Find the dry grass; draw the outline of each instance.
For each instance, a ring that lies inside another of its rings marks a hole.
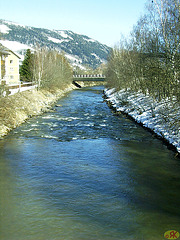
[[[56,92],[52,93],[48,91],[44,90],[38,91],[37,90],[21,92],[11,96],[3,97],[0,98],[0,136],[6,135],[10,130],[18,126],[22,123],[24,122],[30,117],[41,114],[42,113],[49,110],[50,107],[61,97],[67,92],[73,89],[75,87],[72,85],[67,86],[64,90],[57,90]]]

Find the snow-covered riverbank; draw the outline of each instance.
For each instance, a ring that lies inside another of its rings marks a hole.
[[[142,124],[145,127],[151,130],[158,135],[174,146],[180,154],[180,106],[175,100],[173,101],[168,100],[163,100],[159,102],[155,101],[151,96],[140,93],[134,93],[129,90],[125,90],[115,91],[115,89],[105,89],[105,95],[107,98],[107,100],[117,112],[122,112],[127,114],[131,117],[137,122]]]

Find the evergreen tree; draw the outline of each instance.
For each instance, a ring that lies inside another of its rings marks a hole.
[[[32,68],[32,64],[33,54],[32,54],[30,49],[27,49],[25,57],[20,68],[20,77],[21,81],[32,82],[33,80]]]

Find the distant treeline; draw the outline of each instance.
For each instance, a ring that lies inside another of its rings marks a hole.
[[[122,38],[118,46],[114,47],[109,57],[107,66],[106,75],[109,86],[118,89],[130,89],[133,91],[140,91],[146,94],[151,94],[155,99],[160,100],[166,98],[176,98],[179,103],[180,99],[180,5],[179,0],[149,0],[146,6],[146,13],[142,16],[134,27],[128,39]]]
[[[62,88],[66,85],[72,82],[72,69],[69,63],[63,54],[58,52],[54,50],[50,50],[44,47],[45,48],[37,48],[33,53],[28,49],[26,53],[25,58],[20,69],[20,73],[21,81],[29,82],[33,82],[37,85],[39,89],[41,88],[53,91],[53,90],[58,88]]]

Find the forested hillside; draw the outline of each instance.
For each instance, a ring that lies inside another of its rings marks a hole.
[[[78,34],[71,31],[65,30],[52,30],[41,28],[30,27],[4,20],[0,20],[1,43],[4,44],[8,41],[12,41],[11,48],[14,48],[18,43],[23,44],[21,49],[21,45],[17,50],[17,53],[24,54],[24,49],[30,48],[34,48],[36,46],[42,47],[46,46],[49,49],[54,50],[61,51],[65,52],[66,57],[76,66],[86,65],[90,66],[94,68],[98,67],[100,64],[106,62],[110,49],[111,48],[101,43],[84,35]],[[16,48],[11,50],[16,51]]]

